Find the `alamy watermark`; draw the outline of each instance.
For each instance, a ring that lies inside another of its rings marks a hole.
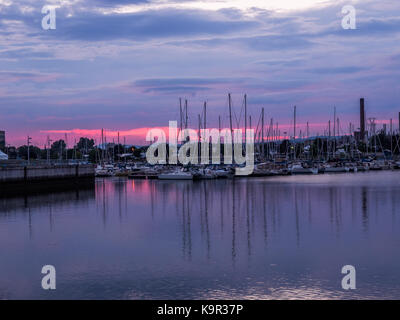
[[[55,30],[56,28],[56,7],[49,5],[43,5],[41,12],[46,15],[42,19],[42,28],[45,30],[50,30],[48,29]],[[350,5],[343,6],[341,11],[344,16],[341,24],[343,29],[357,29],[356,22],[356,10],[354,6]]]
[[[41,22],[43,30],[56,30],[56,7],[49,5],[43,5],[41,12],[46,15],[43,17]],[[356,22],[356,10],[354,6],[350,5],[346,5],[342,7],[342,13],[344,16],[341,23],[343,29],[347,30],[350,29],[357,29]]]
[[[354,266],[350,265],[345,265],[344,267],[343,265],[341,272],[342,274],[346,274],[343,278],[341,283],[342,289],[347,290],[352,289],[352,290],[356,289],[356,270]]]
[[[254,169],[254,129],[246,129],[245,147],[243,144],[243,131],[240,129],[231,130],[227,129],[220,130],[216,129],[201,129],[199,132],[192,129],[184,129],[178,132],[177,121],[169,121],[168,144],[168,163],[167,160],[167,144],[166,133],[161,129],[151,129],[147,132],[146,141],[152,142],[146,153],[146,158],[149,164],[176,164],[180,163],[184,165],[192,164],[194,165],[201,164],[205,165],[212,164],[221,164],[221,139],[223,139],[223,163],[229,165],[233,163],[240,166],[236,168],[236,175],[250,175]],[[178,151],[178,143],[182,143]],[[210,153],[210,144],[211,146],[211,156]]]
[[[346,30],[351,29],[355,29],[357,28],[356,23],[356,10],[354,6],[350,5],[347,5],[342,8],[342,14],[346,15],[342,18],[342,28]]]
[[[56,28],[56,9],[54,6],[46,5],[44,7],[43,5],[41,12],[46,15],[42,18],[42,28],[45,30],[55,30]]]
[[[56,270],[54,266],[50,265],[46,265],[42,267],[41,273],[46,275],[42,278],[41,285],[43,290],[55,290],[56,288]]]

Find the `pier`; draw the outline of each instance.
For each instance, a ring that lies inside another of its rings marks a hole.
[[[11,191],[16,191],[20,190],[29,191],[33,191],[48,190],[68,188],[68,186],[85,185],[94,183],[95,171],[93,165],[71,164],[61,164],[57,165],[47,164],[45,165],[41,164],[37,165],[33,164],[29,165],[22,165],[18,163],[9,163],[6,161],[0,161],[0,194],[7,194]]]

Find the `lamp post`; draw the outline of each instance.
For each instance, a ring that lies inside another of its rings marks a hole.
[[[30,138],[28,134],[27,141],[27,154],[28,166],[30,163],[30,141],[32,140],[31,136]]]

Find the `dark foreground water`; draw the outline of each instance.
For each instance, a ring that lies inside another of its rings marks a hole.
[[[0,299],[61,299],[299,299],[400,298],[400,172],[365,173],[191,182],[137,181],[116,178],[97,181],[94,189],[0,199]],[[348,264],[354,265],[357,272],[357,290],[346,291],[341,288],[341,267]],[[57,290],[47,292],[41,288],[42,265],[54,265],[57,272]]]

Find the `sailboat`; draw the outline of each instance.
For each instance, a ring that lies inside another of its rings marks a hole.
[[[114,175],[114,170],[113,166],[107,165],[104,166],[98,165],[95,170],[95,176],[98,177],[109,177]]]
[[[159,174],[158,177],[159,180],[193,180],[193,176],[192,173],[183,171],[183,169],[179,170],[176,170],[172,172]]]
[[[318,174],[318,168],[305,168],[299,163],[294,163],[289,169],[289,171],[293,174]]]

